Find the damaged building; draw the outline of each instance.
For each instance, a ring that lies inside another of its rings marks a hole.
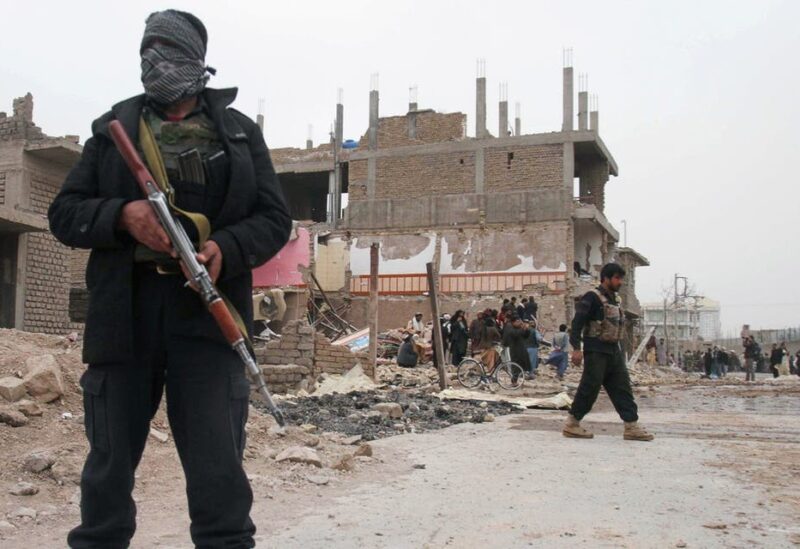
[[[576,298],[597,284],[600,266],[615,259],[630,272],[622,294],[630,324],[628,348],[633,345],[633,330],[641,310],[635,295],[635,268],[648,265],[648,260],[630,248],[619,247],[619,233],[605,216],[605,188],[611,176],[618,176],[618,166],[599,133],[599,112],[589,110],[589,90],[579,90],[576,126],[573,66],[563,68],[563,123],[560,131],[522,135],[519,114],[511,124],[508,117],[508,101],[501,91],[497,137],[486,128],[486,77],[480,73],[476,81],[475,137],[467,137],[467,115],[421,109],[413,96],[406,115],[379,117],[379,92],[375,81],[369,96],[369,128],[356,144],[342,141],[343,105],[338,103],[333,143],[314,147],[273,149],[271,154],[295,218],[307,221],[310,234],[307,268],[313,270],[320,285],[352,325],[367,325],[371,243],[379,243],[380,331],[402,325],[418,310],[430,319],[426,266],[429,261],[439,273],[441,310],[451,312],[460,309],[472,312],[488,307],[498,308],[503,297],[534,296],[539,305],[539,317],[544,330],[551,331],[571,317]],[[291,287],[298,291],[310,286],[308,277]]]
[[[47,135],[33,123],[33,98],[30,93],[14,100],[12,115],[0,111],[0,328],[13,328],[36,332],[61,333],[80,327],[86,303],[83,275],[87,253],[71,250],[61,244],[50,234],[46,216],[47,210],[71,167],[79,158],[82,150],[77,136],[53,137]]]
[[[573,66],[563,67],[563,121],[560,131],[522,134],[519,112],[511,122],[505,92],[501,93],[497,136],[487,129],[486,77],[480,72],[476,81],[475,137],[467,136],[467,115],[422,109],[412,96],[406,114],[380,117],[377,77],[369,94],[369,127],[357,142],[343,140],[344,108],[340,93],[331,143],[315,146],[309,138],[304,148],[276,148],[270,152],[295,223],[290,242],[276,257],[254,271],[254,285],[265,293],[270,306],[257,308],[257,316],[287,321],[303,318],[316,308],[334,310],[354,328],[367,326],[371,244],[379,243],[380,331],[403,325],[418,310],[430,319],[426,265],[430,261],[439,275],[441,309],[450,313],[460,308],[472,313],[487,307],[498,308],[502,298],[534,296],[539,305],[539,320],[546,333],[571,317],[576,298],[596,284],[601,265],[618,260],[629,272],[622,294],[629,322],[628,349],[632,348],[640,307],[635,295],[635,268],[648,265],[647,259],[630,248],[619,247],[619,234],[605,215],[605,186],[618,172],[617,164],[599,133],[599,112],[589,109],[589,90],[580,89],[575,100]],[[77,137],[51,138],[33,124],[31,95],[15,100],[13,116],[0,113],[0,313],[1,326],[56,333],[80,328],[85,315],[86,292],[83,280],[86,252],[63,247],[47,232],[46,209],[81,150]]]

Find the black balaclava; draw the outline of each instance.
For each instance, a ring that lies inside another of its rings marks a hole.
[[[209,77],[208,73],[215,74],[215,69],[205,66],[205,58],[207,42],[207,32],[202,22],[195,16],[189,13],[170,9],[153,13],[148,17],[140,49],[142,75],[141,79],[147,96],[161,105],[168,105],[198,94],[204,89]]]

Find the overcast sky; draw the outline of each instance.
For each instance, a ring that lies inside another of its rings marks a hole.
[[[242,2],[220,2],[15,2],[2,5],[3,30],[0,34],[0,110],[10,111],[12,99],[30,91],[35,97],[34,120],[50,135],[88,134],[90,122],[117,101],[140,92],[138,48],[146,14],[170,6],[195,12],[205,23],[210,35],[207,62],[219,70],[209,85],[241,88],[235,107],[254,117],[263,97],[269,146],[303,146],[311,123],[315,143],[328,138],[338,87],[345,89],[345,137],[357,139],[367,126],[370,74],[380,73],[381,115],[402,114],[407,108],[409,86],[418,85],[420,107],[468,113],[468,134],[474,135],[474,85],[476,58],[486,58],[490,131],[496,134],[498,83],[508,82],[510,104],[522,102],[523,133],[560,131],[562,47],[573,47],[576,73],[589,73],[589,92],[599,94],[601,136],[618,162],[621,174],[607,185],[606,216],[622,232],[621,219],[628,220],[628,244],[650,259],[652,265],[637,272],[637,291],[642,301],[657,300],[676,272],[689,278],[699,292],[722,303],[724,329],[735,330],[745,321],[756,327],[800,326],[800,253],[800,192],[796,173],[800,148],[800,75],[795,58],[800,48],[800,1],[546,1]]]

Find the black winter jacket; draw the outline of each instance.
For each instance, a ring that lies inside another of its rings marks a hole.
[[[141,191],[110,137],[107,126],[112,119],[119,120],[134,143],[138,143],[138,124],[144,102],[144,94],[119,102],[92,124],[92,136],[85,144],[81,159],[71,170],[49,210],[50,229],[58,240],[70,247],[92,249],[86,272],[86,283],[89,294],[89,307],[84,336],[83,361],[89,363],[115,362],[131,359],[133,349],[133,258],[135,243],[128,233],[116,229],[122,208],[127,202],[143,198]],[[226,89],[207,89],[203,92],[208,108],[230,160],[230,177],[226,197],[214,224],[210,238],[218,244],[223,256],[223,266],[218,285],[241,314],[252,334],[251,270],[274,256],[287,242],[291,228],[291,219],[261,131],[253,121],[229,106],[236,97],[236,88]],[[222,336],[197,295],[185,299],[179,331],[181,335],[211,337],[222,341]]]

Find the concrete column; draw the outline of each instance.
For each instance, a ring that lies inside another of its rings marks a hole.
[[[578,94],[578,130],[585,131],[589,129],[588,124],[588,91],[580,91]]]
[[[340,87],[337,92],[336,116],[334,126],[334,169],[332,173],[333,181],[333,187],[331,205],[331,222],[335,227],[339,221],[338,216],[341,210],[341,168],[339,164],[339,155],[343,141],[343,91]]]
[[[336,106],[336,114],[335,127],[334,134],[335,142],[338,148],[341,148],[343,140],[343,105],[340,100]]]
[[[478,77],[476,80],[476,138],[483,138],[487,137],[486,118],[486,77]]]
[[[515,105],[515,125],[514,136],[521,136],[521,106],[518,101]]]
[[[334,224],[336,220],[337,204],[337,200],[336,187],[337,183],[336,178],[336,170],[332,170],[329,172],[328,195],[328,202],[327,223]]]
[[[499,106],[499,116],[498,137],[508,137],[508,101],[500,101]]]
[[[562,131],[572,131],[574,128],[573,116],[574,118],[574,80],[573,67],[564,67],[563,72],[563,114]]]
[[[412,139],[416,139],[417,116],[418,104],[415,102],[410,102],[408,111],[407,115],[408,129],[408,137]]]
[[[369,150],[377,150],[378,146],[378,135],[379,113],[379,94],[378,90],[372,90],[370,93],[369,129]]]
[[[262,132],[263,134],[264,128],[264,115],[262,114],[257,114],[257,116],[256,121],[258,126]]]
[[[417,118],[417,114],[414,112],[410,112],[407,114],[408,130],[408,137],[415,140],[416,136],[417,123],[416,125]]]
[[[485,149],[480,148],[475,151],[475,193],[479,194],[484,192],[484,179]]]
[[[599,131],[599,112],[596,110],[590,112],[590,129],[596,133],[600,132]]]
[[[376,191],[376,179],[377,163],[377,159],[373,157],[367,158],[367,198],[371,200],[375,199]]]
[[[311,139],[307,139],[306,142],[306,149],[308,150],[313,149],[313,142]]]

